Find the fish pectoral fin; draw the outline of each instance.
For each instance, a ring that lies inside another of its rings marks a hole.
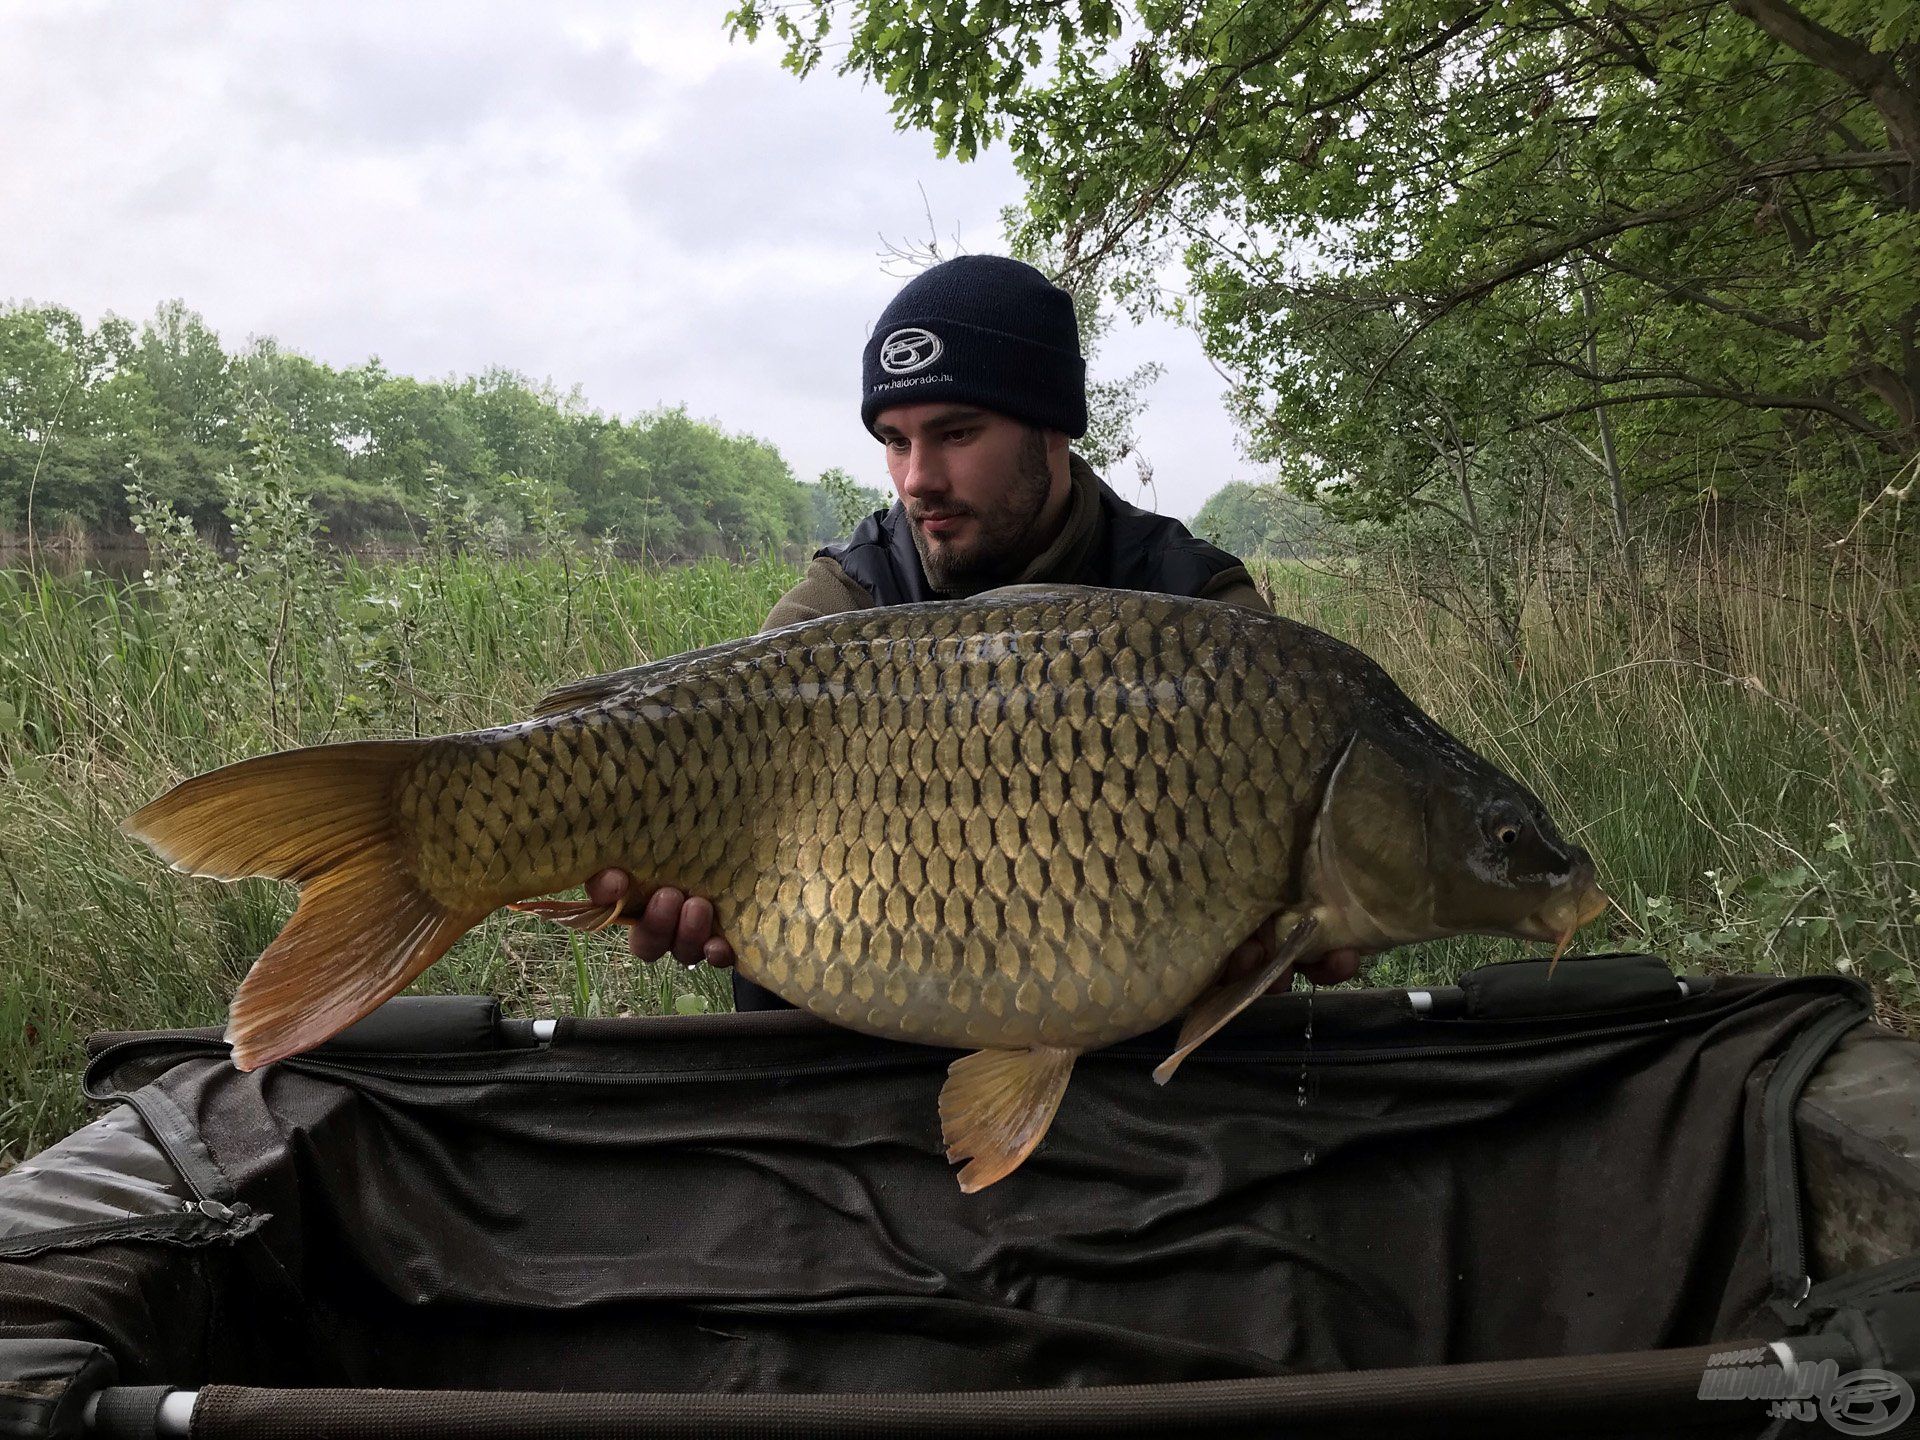
[[[1184,1019],[1175,1050],[1152,1072],[1155,1082],[1164,1086],[1187,1056],[1279,980],[1301,959],[1319,923],[1310,915],[1275,928],[1281,936],[1266,964],[1248,975],[1215,984],[1194,1002]]]
[[[581,901],[529,900],[509,904],[507,909],[533,915],[573,930],[591,933],[605,929],[623,918],[622,905],[617,903],[610,906]]]
[[[939,1097],[939,1111],[948,1161],[968,1160],[958,1177],[962,1192],[975,1193],[1009,1174],[1023,1162],[1047,1132],[1067,1085],[1078,1051],[1039,1046],[1022,1050],[981,1050],[952,1063]]]

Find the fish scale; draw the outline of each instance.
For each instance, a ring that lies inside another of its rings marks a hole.
[[[1276,622],[1215,605],[1102,591],[1064,605],[991,600],[941,609],[923,631],[896,612],[861,612],[809,626],[805,646],[778,632],[648,668],[595,704],[508,732],[436,741],[402,790],[424,887],[447,905],[496,904],[576,883],[581,870],[612,866],[714,899],[744,976],[845,1027],[948,1044],[1099,1045],[1171,1020],[1213,979],[1223,953],[1284,899],[1284,858],[1297,847],[1306,791],[1334,754],[1345,726],[1312,673],[1335,656],[1312,644],[1259,664]],[[461,796],[456,824],[429,797]],[[480,875],[498,894],[473,893]],[[475,824],[476,810],[507,823]]]
[[[1536,799],[1426,718],[1369,659],[1305,625],[1213,602],[1111,590],[1018,587],[973,599],[832,616],[561,688],[521,725],[425,740],[354,742],[258,757],[185,781],[126,822],[176,868],[226,878],[260,874],[301,883],[301,905],[240,986],[228,1022],[236,1063],[248,1069],[317,1044],[394,995],[488,913],[508,903],[585,930],[623,918],[609,905],[545,899],[611,867],[712,900],[743,975],[822,1017],[857,1031],[979,1049],[951,1065],[940,1099],[941,1131],[970,1191],[1015,1169],[1045,1134],[1078,1054],[1185,1016],[1176,1050],[1153,1072],[1158,1081],[1297,961],[1333,950],[1471,932],[1566,940],[1604,907],[1588,856],[1559,837]],[[1268,919],[1273,943],[1253,971],[1224,975],[1228,952]]]

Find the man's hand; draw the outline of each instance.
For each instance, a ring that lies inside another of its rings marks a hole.
[[[713,904],[703,897],[690,897],[673,887],[662,887],[647,895],[622,869],[607,869],[590,878],[585,887],[590,900],[599,905],[623,905],[622,920],[630,926],[630,951],[639,959],[652,961],[671,951],[682,964],[691,965],[701,962],[724,967],[732,966],[736,959],[729,943],[716,932]]]
[[[1359,950],[1349,947],[1334,950],[1301,962],[1290,970],[1273,988],[1276,993],[1291,990],[1296,975],[1303,976],[1316,986],[1337,984],[1353,978],[1359,971],[1362,956]],[[1230,953],[1223,973],[1228,979],[1244,976],[1258,969],[1266,962],[1276,938],[1273,932],[1276,917],[1272,917]]]

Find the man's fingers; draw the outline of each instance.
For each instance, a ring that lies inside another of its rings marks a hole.
[[[1265,919],[1228,956],[1223,974],[1226,979],[1241,979],[1263,966],[1277,941],[1277,925],[1280,917],[1277,912]]]
[[[625,917],[630,925],[629,948],[635,957],[649,962],[671,952],[681,964],[691,965],[703,962],[724,967],[734,964],[735,956],[729,943],[716,932],[716,916],[711,902],[703,897],[689,896],[674,887],[663,887],[647,897],[645,905],[635,909],[631,900]]]
[[[1257,936],[1244,942],[1233,950],[1227,958],[1224,974],[1228,979],[1238,979],[1248,975],[1260,966],[1266,954],[1266,947]]]
[[[1359,972],[1361,957],[1359,950],[1349,947],[1329,952],[1297,967],[1306,978],[1316,985],[1334,985],[1351,979]]]
[[[673,947],[685,895],[670,887],[663,887],[652,894],[631,925],[630,950],[638,958],[651,961],[658,958]]]
[[[623,870],[610,868],[597,873],[586,882],[585,888],[587,896],[594,904],[602,906],[614,906],[624,901],[632,887],[631,877]]]
[[[703,958],[706,945],[712,937],[713,910],[710,902],[701,897],[689,897],[681,908],[673,948],[676,959],[683,965],[692,965],[700,962]]]

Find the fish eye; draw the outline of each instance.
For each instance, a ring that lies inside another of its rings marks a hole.
[[[1501,805],[1487,819],[1486,834],[1501,846],[1510,848],[1518,844],[1527,832],[1526,816],[1514,806]]]

